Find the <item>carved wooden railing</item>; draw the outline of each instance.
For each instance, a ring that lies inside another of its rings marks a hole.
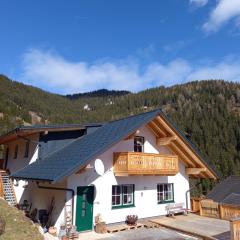
[[[114,172],[116,176],[135,175],[176,175],[179,171],[178,160],[178,156],[174,155],[150,154],[152,153],[129,152],[115,152],[114,155]]]
[[[230,224],[230,230],[231,236],[231,240],[240,240],[240,218],[234,218],[236,219],[231,219]]]

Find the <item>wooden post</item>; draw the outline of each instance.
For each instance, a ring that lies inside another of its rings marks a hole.
[[[231,240],[240,240],[240,219],[239,217],[237,218],[231,219],[230,222],[230,226]]]
[[[201,217],[203,214],[202,210],[202,206],[201,202],[203,201],[200,201],[199,204],[199,213]]]
[[[3,199],[4,195],[3,186],[1,174],[0,172],[0,197],[2,197]]]
[[[220,219],[224,219],[224,212],[223,209],[224,211],[222,204],[219,204],[219,215]]]

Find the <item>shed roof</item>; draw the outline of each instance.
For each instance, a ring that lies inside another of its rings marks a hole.
[[[232,193],[226,197],[221,203],[222,203],[235,206],[240,206],[240,194]]]
[[[216,202],[221,202],[227,199],[228,196],[233,193],[238,194],[240,194],[240,176],[230,176],[216,185],[207,195],[207,197],[215,201]]]

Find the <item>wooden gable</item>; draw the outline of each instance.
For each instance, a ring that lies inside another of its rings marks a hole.
[[[170,124],[167,118],[160,114],[146,125],[153,132],[156,137],[156,144],[159,146],[164,146],[168,148],[171,152],[179,157],[179,160],[183,162],[186,168],[186,172],[190,177],[197,178],[207,178],[216,179],[218,178],[216,174],[209,166],[206,162],[198,153],[194,148],[182,135],[177,129]]]

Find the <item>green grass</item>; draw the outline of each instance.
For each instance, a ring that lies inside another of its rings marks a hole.
[[[0,236],[0,240],[43,240],[43,236],[39,233],[37,226],[32,223],[22,212],[18,210],[14,207],[9,206],[4,200],[0,199],[0,217],[5,220],[6,223],[5,232],[4,234]]]

